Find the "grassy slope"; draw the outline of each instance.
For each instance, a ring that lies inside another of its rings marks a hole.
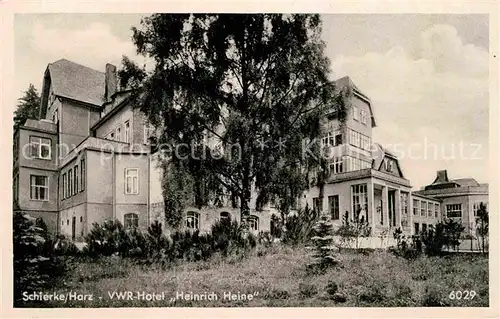
[[[309,307],[368,306],[384,306],[397,307],[426,305],[426,300],[453,306],[488,307],[488,258],[476,255],[427,258],[423,257],[414,261],[408,261],[394,256],[386,252],[378,251],[365,255],[348,252],[340,254],[341,265],[318,274],[313,274],[307,270],[310,255],[303,249],[279,248],[275,247],[268,250],[264,255],[255,253],[243,260],[231,258],[224,260],[216,258],[208,262],[184,263],[166,270],[153,266],[139,266],[118,258],[109,258],[96,263],[80,263],[63,287],[55,290],[62,293],[73,291],[83,294],[93,294],[95,300],[82,302],[70,301],[66,304],[60,302],[44,303],[47,307],[164,307],[168,306],[225,307],[245,306],[252,307],[271,306],[283,307],[294,306]],[[175,296],[177,291],[187,293],[216,292],[220,297],[218,301],[178,301],[172,304],[168,301],[110,300],[107,293],[113,291],[141,291],[158,293],[164,291],[169,298]],[[237,301],[221,300],[224,291],[259,294],[251,301]],[[338,291],[347,298],[347,302],[339,303],[328,298],[326,287],[332,280],[339,286]],[[453,290],[474,290],[478,295],[472,300],[449,300],[448,295]]]

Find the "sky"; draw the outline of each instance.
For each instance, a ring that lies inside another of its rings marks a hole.
[[[362,92],[370,97],[377,125],[373,131],[373,140],[398,155],[403,172],[415,189],[431,183],[438,170],[446,169],[450,178],[472,177],[481,182],[488,182],[489,130],[489,52],[488,15],[370,14],[332,14],[322,16],[326,56],[331,60],[331,80],[348,75]],[[121,56],[126,55],[143,64],[147,60],[137,56],[131,39],[131,26],[140,27],[141,14],[18,14],[15,18],[15,90],[19,97],[31,82],[40,91],[43,74],[48,63],[65,58],[104,72],[106,62],[120,66]]]

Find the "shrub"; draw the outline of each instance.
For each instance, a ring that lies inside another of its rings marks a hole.
[[[371,227],[367,220],[365,220],[365,217],[361,215],[361,209],[355,212],[353,217],[349,219],[349,214],[347,210],[343,217],[343,222],[341,226],[337,228],[336,233],[340,238],[339,249],[346,247],[351,247],[354,243],[354,246],[357,250],[359,247],[360,238],[364,238],[369,236],[371,232]]]
[[[333,226],[331,222],[326,215],[322,215],[321,219],[317,222],[314,228],[315,235],[312,239],[315,248],[313,265],[322,269],[327,267],[338,263],[334,250],[336,249],[333,245]]]
[[[274,241],[274,239],[271,233],[266,231],[260,231],[258,235],[257,240],[259,244],[265,246],[263,247],[268,248],[272,246]]]
[[[312,284],[308,283],[300,283],[299,286],[299,290],[300,296],[304,298],[308,298],[312,297],[318,293],[316,286]]]
[[[50,235],[47,233],[46,228],[37,226],[42,224],[29,216],[19,212],[15,212],[13,218],[13,242],[14,256],[13,260],[14,270],[14,306],[22,305],[20,299],[23,292],[31,293],[40,289],[54,286],[72,267],[71,258],[54,255],[54,246],[48,244]]]
[[[313,233],[313,228],[315,224],[319,217],[319,212],[309,208],[310,207],[306,207],[306,208],[298,210],[296,214],[286,216],[285,221],[285,228],[283,236],[283,243],[290,245],[295,246],[305,243],[309,241]]]
[[[110,256],[124,251],[126,246],[127,235],[122,224],[117,220],[105,220],[102,224],[94,223],[92,229],[85,237],[86,246],[84,250],[87,255],[94,256]]]
[[[328,294],[328,295],[332,296],[336,294],[338,290],[338,286],[336,282],[332,281],[329,281],[326,287],[326,291]]]

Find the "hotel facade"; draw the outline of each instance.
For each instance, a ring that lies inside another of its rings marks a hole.
[[[139,109],[133,107],[128,90],[120,90],[117,85],[116,68],[108,63],[102,72],[62,59],[48,65],[44,74],[39,120],[29,119],[13,133],[13,193],[14,211],[23,211],[35,217],[43,218],[51,232],[65,235],[75,241],[82,241],[94,224],[109,219],[117,219],[128,228],[145,228],[157,219],[165,226],[165,215],[161,185],[163,173],[157,154],[152,154],[148,137],[155,132]],[[315,186],[307,190],[298,201],[298,208],[307,206],[326,212],[336,225],[340,225],[344,214],[359,211],[372,227],[372,236],[377,236],[382,232],[400,228],[407,234],[415,234],[425,230],[447,217],[458,219],[471,228],[479,202],[488,203],[488,185],[476,183],[473,179],[448,180],[446,172],[439,172],[435,181],[423,190],[413,191],[409,180],[405,178],[397,157],[372,140],[372,131],[376,126],[374,108],[369,98],[359,90],[348,76],[335,81],[337,89],[347,88],[352,92],[346,119],[341,123],[335,113],[325,114],[322,144],[336,154],[329,159],[329,176],[324,187],[323,202],[319,200],[319,188]],[[222,195],[204,208],[185,208],[183,227],[207,232],[215,221],[222,218],[240,219],[239,208],[232,206],[228,196]],[[250,228],[255,232],[271,230],[271,215],[278,213],[270,204],[259,210],[255,209],[255,195],[251,201]]]

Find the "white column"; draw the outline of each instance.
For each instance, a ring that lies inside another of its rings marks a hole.
[[[384,226],[387,225],[389,225],[389,215],[388,196],[388,188],[387,186],[383,186],[382,195],[382,207],[384,219]]]
[[[396,227],[401,227],[402,208],[401,197],[401,193],[400,189],[397,189],[395,193],[395,218],[397,215],[396,222]]]
[[[368,210],[370,210],[366,213],[370,216],[371,234],[373,237],[375,234],[375,228],[377,224],[376,221],[376,214],[374,202],[374,185],[372,181],[371,181],[367,184],[368,190]]]

